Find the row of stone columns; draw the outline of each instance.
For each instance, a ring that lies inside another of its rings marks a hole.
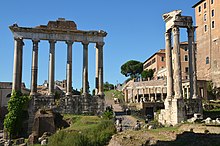
[[[144,97],[144,95],[148,93],[149,99],[149,101],[153,101],[152,102],[156,100],[157,100],[157,90],[158,86],[157,88],[142,88],[142,97]],[[138,99],[140,94],[139,91],[141,89],[130,89],[130,95],[131,95],[130,97],[130,101],[133,100],[131,101],[135,102],[135,95],[134,93],[135,91]],[[124,96],[125,98],[125,102],[128,103],[129,101],[129,95],[128,97],[129,92],[128,91],[129,89],[125,89],[124,92],[125,96]],[[163,93],[164,95],[163,87],[160,87],[161,91],[160,93],[161,95],[161,100],[163,100]],[[151,100],[151,95],[154,95],[152,99]],[[153,93],[151,93],[151,89],[153,89]],[[148,92],[145,92],[146,91]]]
[[[16,91],[20,91],[21,89],[22,77],[22,56],[23,44],[24,46],[23,40],[19,38],[15,38],[14,57],[13,83],[12,88],[12,89]],[[96,44],[96,90],[98,95],[104,95],[103,88],[103,47],[104,43],[103,42],[99,42],[97,43]],[[48,95],[53,97],[54,93],[55,69],[55,45],[56,41],[54,40],[49,40],[50,47],[49,52],[49,64],[48,85]],[[32,58],[31,77],[31,95],[36,95],[37,93],[38,61],[38,46],[39,40],[32,40],[33,44]],[[66,77],[67,82],[66,89],[66,95],[68,96],[72,95],[72,48],[73,42],[71,41],[66,41],[67,47],[67,56]],[[82,42],[83,48],[83,74],[82,72],[83,77],[82,81],[83,91],[83,95],[87,95],[89,91],[88,90],[89,87],[88,82],[88,47],[89,43],[88,41],[84,41]]]
[[[178,26],[174,26],[174,27],[170,29],[165,33],[166,47],[166,57],[167,77],[167,98],[170,99],[174,96],[175,99],[183,99],[182,82],[181,66],[180,55],[180,37],[179,28]],[[194,27],[189,27],[187,28],[188,36],[188,48],[189,64],[189,68],[190,88],[190,98],[198,98],[197,95],[197,90],[196,67],[195,62],[196,64],[195,57],[195,51],[194,32]],[[173,34],[173,50],[174,66],[172,66],[172,62],[171,35],[171,30]]]

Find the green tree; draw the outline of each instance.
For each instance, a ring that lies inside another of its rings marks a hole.
[[[212,99],[217,99],[220,95],[220,88],[217,88],[212,81],[209,81],[207,85],[207,90],[209,97],[210,95]]]
[[[154,75],[154,71],[151,69],[147,70],[142,71],[141,75],[143,79],[147,79],[148,78],[152,79],[153,75]]]
[[[121,66],[121,73],[127,77],[130,76],[130,78],[133,78],[131,79],[138,77],[141,73],[143,70],[143,63],[138,61],[133,60],[129,60],[131,61],[128,61]]]
[[[14,135],[18,135],[21,131],[22,123],[24,119],[24,109],[25,109],[30,98],[29,97],[24,95],[20,92],[17,92],[13,91],[12,95],[9,100],[7,110],[8,108],[8,113],[5,118],[4,121],[4,126],[8,133],[9,133],[10,137],[10,138]]]
[[[114,90],[112,89],[114,89],[114,85],[107,82],[105,82],[104,85],[104,91]]]

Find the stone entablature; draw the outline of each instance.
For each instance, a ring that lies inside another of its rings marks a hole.
[[[70,30],[56,29],[58,30],[48,29],[31,28],[23,27],[19,27],[15,25],[11,26],[10,27],[11,31],[13,31],[14,37],[17,38],[27,39],[38,40],[52,40],[63,41],[70,40],[74,42],[80,42],[87,41],[93,43],[99,42],[103,42],[103,36],[104,38],[107,34],[106,32],[99,30],[101,31],[88,31],[74,30]]]

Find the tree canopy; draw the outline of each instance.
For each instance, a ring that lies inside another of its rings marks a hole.
[[[147,70],[144,70],[141,74],[142,78],[145,79],[150,78],[151,80],[154,74],[154,71],[151,69]]]
[[[114,90],[112,89],[114,89],[114,85],[107,82],[105,82],[104,85],[104,91]]]
[[[135,60],[132,60],[128,61],[121,66],[121,73],[127,77],[130,76],[131,78],[135,78],[139,76],[143,70],[143,63]]]

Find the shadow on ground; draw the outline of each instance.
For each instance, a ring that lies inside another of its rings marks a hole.
[[[220,144],[220,134],[210,134],[198,133],[188,132],[184,132],[184,133],[177,135],[177,136],[176,140],[172,141],[156,141],[158,142],[154,145],[157,146],[219,146]],[[149,145],[150,140],[145,144],[148,145]]]

